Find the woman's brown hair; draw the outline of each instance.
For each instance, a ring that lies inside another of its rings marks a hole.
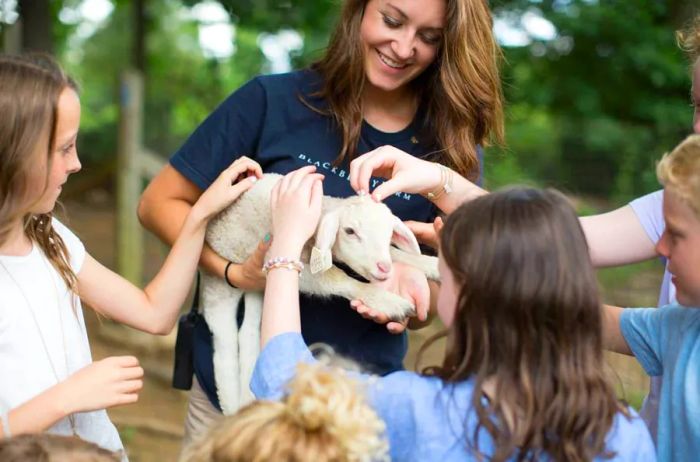
[[[587,244],[576,214],[563,195],[554,191],[516,188],[484,196],[462,206],[448,218],[441,235],[441,256],[452,273],[458,292],[454,320],[447,332],[446,354],[442,365],[424,370],[450,383],[473,380],[474,389],[471,405],[479,421],[472,435],[465,435],[468,447],[478,454],[477,435],[485,429],[493,439],[495,451],[489,461],[538,460],[546,457],[559,461],[585,461],[607,455],[605,440],[617,412],[626,412],[605,375],[602,342],[602,313],[595,274],[590,261]]]
[[[22,221],[26,235],[38,245],[59,273],[69,289],[76,291],[76,277],[70,266],[70,258],[65,244],[52,225],[52,213],[40,214],[29,213],[34,196],[37,200],[42,196],[35,191],[36,172],[45,170],[39,168],[42,164],[46,164],[44,184],[47,188],[52,154],[55,150],[55,134],[58,115],[58,103],[61,92],[67,87],[77,91],[77,86],[50,56],[38,54],[19,56],[0,55],[0,145],[0,245],[7,240],[18,219]]]
[[[421,141],[428,146],[436,148],[437,159],[463,176],[474,179],[479,173],[477,145],[488,145],[490,141],[502,142],[504,133],[501,84],[499,74],[500,49],[493,36],[491,14],[486,0],[446,0],[446,24],[441,45],[434,63],[411,83],[419,97],[419,105],[425,110],[423,131],[430,139]],[[342,147],[335,164],[355,158],[363,119],[361,96],[366,79],[360,33],[360,27],[367,0],[346,0],[338,23],[333,33],[324,56],[312,66],[323,78],[322,88],[313,96],[323,98],[327,104],[327,112],[334,118],[342,133]]]

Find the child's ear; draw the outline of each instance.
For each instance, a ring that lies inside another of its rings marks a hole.
[[[413,254],[421,254],[419,245],[413,233],[398,217],[394,217],[394,225],[391,242],[400,249]]]

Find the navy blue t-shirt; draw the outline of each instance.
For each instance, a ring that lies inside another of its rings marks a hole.
[[[245,155],[257,161],[264,171],[284,174],[309,164],[316,165],[318,171],[324,174],[324,194],[337,197],[344,197],[356,194],[348,180],[348,163],[337,167],[332,166],[342,146],[341,134],[332,118],[312,110],[300,100],[300,95],[316,107],[321,107],[322,101],[314,100],[310,95],[319,89],[320,77],[310,69],[285,74],[256,77],[232,94],[199,126],[169,162],[178,171],[204,191],[237,157]],[[338,297],[323,299],[302,294],[300,298],[302,335],[307,344],[322,342],[331,346],[340,354],[352,358],[374,373],[385,374],[401,369],[407,346],[406,334],[395,335],[388,332],[385,326],[363,318],[350,308],[348,300]],[[432,149],[420,140],[420,116],[404,130],[393,133],[381,132],[364,121],[357,153],[362,154],[384,145],[392,145],[415,156],[423,157]],[[219,408],[213,372],[211,333],[203,320],[195,330],[194,352],[195,374],[212,403]],[[432,221],[438,212],[433,205],[420,195],[399,193],[384,201],[401,220]],[[383,180],[372,178],[373,185]]]

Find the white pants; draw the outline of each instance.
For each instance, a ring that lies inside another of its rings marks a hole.
[[[224,417],[222,413],[212,405],[209,399],[204,391],[201,387],[196,377],[193,377],[193,381],[189,396],[188,409],[184,425],[184,435],[182,445],[182,451],[203,436],[220,420]]]

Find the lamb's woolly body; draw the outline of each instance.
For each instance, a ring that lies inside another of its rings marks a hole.
[[[259,350],[259,332],[262,309],[262,292],[245,292],[245,316],[239,331],[236,320],[239,303],[244,292],[229,286],[219,277],[212,276],[204,272],[202,276],[201,298],[203,313],[213,336],[215,381],[221,406],[225,414],[232,414],[241,406],[253,399],[248,385]],[[418,244],[408,229],[395,218],[384,204],[378,204],[365,197],[335,198],[323,196],[322,218],[315,242],[329,241],[334,259],[339,259],[365,277],[373,268],[374,262],[365,262],[368,258],[364,251],[346,251],[336,235],[343,231],[335,221],[335,228],[326,225],[336,219],[359,227],[366,239],[375,244],[380,243],[383,249],[374,249],[390,261],[401,261],[423,270],[430,279],[438,279],[436,258],[419,255]],[[269,200],[272,189],[281,176],[267,173],[256,185],[209,223],[206,237],[207,243],[223,257],[235,263],[242,263],[254,251],[271,227]],[[308,265],[300,276],[300,292],[323,296],[338,295],[349,299],[361,299],[368,306],[384,311],[392,319],[401,319],[413,312],[414,308],[410,302],[377,286],[352,279],[335,266],[322,273],[311,274]],[[398,244],[409,252],[391,247],[392,229],[403,237]],[[311,246],[309,241],[302,254],[302,260],[307,264]]]

